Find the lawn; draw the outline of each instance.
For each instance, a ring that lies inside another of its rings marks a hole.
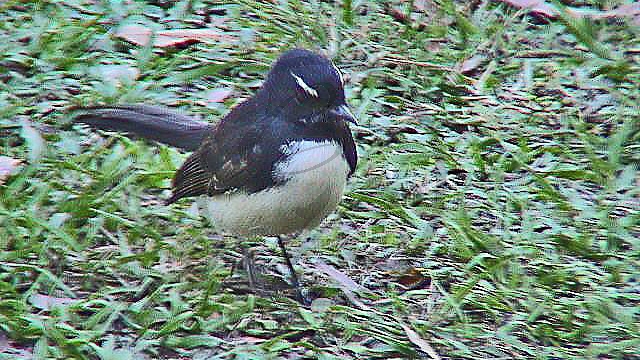
[[[287,358],[330,359],[640,359],[640,4],[625,0],[542,2],[535,11],[517,6],[525,1],[478,0],[350,1],[207,1],[170,1],[7,0],[0,7],[0,359],[264,359]],[[345,75],[347,97],[359,124],[352,127],[360,162],[339,208],[316,230],[288,239],[289,249],[311,305],[297,303],[286,284],[288,274],[275,238],[241,240],[220,237],[189,200],[165,207],[173,174],[188,153],[112,133],[95,132],[70,122],[76,107],[133,103],[165,105],[214,123],[257,90],[277,55],[292,47],[305,47],[330,56]],[[269,292],[249,288],[241,268],[242,246],[252,249]]]

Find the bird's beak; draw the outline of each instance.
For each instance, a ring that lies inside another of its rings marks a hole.
[[[354,115],[346,104],[343,104],[332,110],[331,111],[333,114],[342,119],[345,121],[347,121],[357,125],[356,119]]]

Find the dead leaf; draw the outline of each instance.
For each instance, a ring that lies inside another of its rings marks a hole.
[[[639,21],[640,15],[640,3],[636,2],[634,3],[622,5],[614,9],[605,11],[597,11],[585,10],[574,8],[566,8],[568,14],[577,18],[587,17],[594,19],[598,19],[620,17],[634,17],[634,22]],[[549,18],[555,18],[559,15],[559,11],[554,5],[550,4],[543,0],[499,0],[509,5],[522,9],[530,8],[531,12]]]
[[[240,337],[234,338],[227,340],[232,343],[247,345],[245,344],[258,344],[267,341],[267,339],[257,337],[249,336],[242,336]]]
[[[103,65],[98,68],[102,79],[114,81],[118,83],[122,80],[126,80],[131,81],[137,79],[139,75],[139,70],[133,67],[125,65]]]
[[[596,19],[600,18],[623,17],[633,17],[636,19],[633,21],[638,21],[638,17],[640,16],[640,2],[634,2],[636,3],[622,5],[614,9],[602,12],[599,12],[591,15],[591,17]]]
[[[312,311],[318,313],[323,313],[327,311],[330,307],[334,305],[332,300],[327,298],[317,298],[312,301],[311,306],[310,306]]]
[[[153,46],[162,48],[189,44],[196,42],[215,42],[226,41],[230,42],[236,39],[234,36],[219,30],[210,28],[204,29],[177,29],[158,31],[155,35]],[[152,38],[152,30],[142,25],[126,25],[121,27],[116,31],[115,35],[137,45],[146,46]]]
[[[31,345],[15,342],[7,337],[6,332],[0,332],[0,354],[4,355],[6,354],[10,354],[14,356],[14,359],[34,359],[33,348]]]
[[[413,4],[415,9],[420,12],[425,12],[433,9],[434,5],[431,1],[425,0],[415,0]]]
[[[407,288],[414,288],[419,285],[424,285],[424,283],[428,283],[429,278],[425,277],[419,269],[415,268],[411,268],[406,271],[399,277],[398,276],[397,282],[401,284]]]
[[[501,1],[517,8],[530,8],[531,12],[550,18],[554,18],[558,16],[558,12],[556,8],[552,5],[548,4],[543,0],[501,0]]]
[[[148,43],[152,33],[151,29],[141,25],[126,25],[118,28],[118,29],[115,33],[115,35],[135,44],[144,46]]]
[[[635,3],[631,4],[625,4],[618,7],[614,9],[600,12],[593,13],[590,17],[597,18],[622,17],[631,16],[640,14],[640,3]]]
[[[66,298],[55,297],[46,295],[40,294],[35,293],[30,296],[29,301],[31,304],[37,308],[45,310],[49,310],[58,305],[66,305],[75,303],[81,301],[80,299]]]
[[[322,261],[318,260],[315,265],[316,269],[324,273],[339,283],[343,287],[351,291],[360,292],[369,292],[369,290],[358,284],[353,280],[351,279],[345,274],[334,267],[325,263]]]
[[[423,339],[412,329],[406,325],[400,322],[400,326],[402,327],[410,341],[417,346],[424,352],[429,355],[432,359],[437,360],[441,359],[439,355],[435,351],[432,346]]]
[[[3,331],[1,334],[0,332],[0,351],[5,351],[3,350],[9,349],[9,340],[4,333]]]
[[[208,102],[211,103],[221,103],[233,93],[233,90],[229,88],[217,88],[209,91],[206,96]]]
[[[487,60],[487,59],[486,55],[482,54],[477,54],[462,62],[459,67],[462,74],[468,74],[472,72],[476,69]]]
[[[20,160],[5,156],[0,156],[0,185],[4,183],[7,178],[14,173],[17,168],[21,163]]]
[[[22,128],[20,134],[25,139],[27,146],[29,150],[28,155],[30,163],[36,162],[40,159],[43,154],[46,145],[44,140],[41,135],[40,131],[35,128],[31,125],[30,121],[26,119],[22,121]]]

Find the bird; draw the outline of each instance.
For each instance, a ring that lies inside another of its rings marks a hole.
[[[254,95],[233,108],[217,124],[201,121],[164,107],[141,104],[83,108],[74,120],[99,129],[120,131],[148,140],[152,140],[192,152],[173,176],[171,196],[164,202],[168,205],[185,198],[194,198],[219,233],[240,237],[276,236],[289,271],[291,284],[301,297],[299,281],[286,249],[283,237],[317,227],[326,216],[333,212],[342,198],[348,179],[354,174],[357,164],[357,149],[349,126],[357,122],[346,101],[343,75],[331,60],[313,51],[297,48],[283,52],[271,67],[262,85]]]

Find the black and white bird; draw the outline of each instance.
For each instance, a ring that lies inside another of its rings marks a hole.
[[[298,281],[280,235],[290,234],[315,227],[336,208],[342,197],[347,180],[356,168],[357,159],[356,148],[348,124],[355,120],[346,103],[343,78],[340,72],[330,60],[309,50],[295,49],[286,52],[275,62],[262,86],[255,95],[234,108],[216,125],[199,121],[164,108],[146,105],[136,105],[83,109],[76,120],[102,129],[124,131],[149,140],[154,140],[193,152],[176,173],[173,182],[173,192],[166,204],[170,204],[187,197],[195,197],[218,231],[237,236],[278,236],[279,243],[291,272],[292,284],[297,287]]]

